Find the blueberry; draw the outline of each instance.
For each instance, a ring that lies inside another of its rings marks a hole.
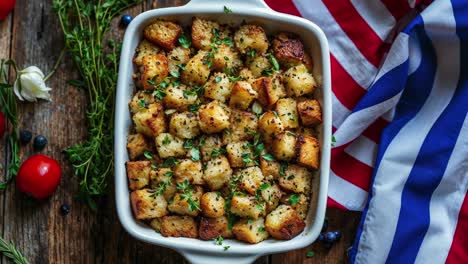
[[[320,234],[318,238],[318,241],[324,241],[325,237],[324,234]]]
[[[130,15],[126,14],[121,17],[120,25],[123,27],[124,27],[128,26],[133,19],[134,18]]]
[[[32,138],[32,133],[30,131],[26,130],[21,130],[19,136],[20,134],[20,139],[21,143],[26,144],[30,142]]]
[[[328,232],[324,234],[323,235],[323,241],[329,243],[333,243],[339,240],[340,240],[341,236],[341,232],[339,231],[330,231],[332,232]]]
[[[69,205],[65,203],[66,204],[62,204],[60,208],[60,210],[62,214],[63,216],[64,214],[64,216],[69,214],[70,212],[70,207]]]
[[[34,138],[34,142],[33,143],[34,149],[39,150],[44,148],[47,144],[48,142],[47,140],[44,136],[40,135],[39,135]]]

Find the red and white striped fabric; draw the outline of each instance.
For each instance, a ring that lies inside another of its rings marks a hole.
[[[369,126],[360,122],[346,122],[346,126],[342,125],[376,78],[380,66],[394,38],[401,28],[414,17],[415,10],[424,7],[432,1],[424,0],[323,0],[319,1],[297,0],[266,0],[267,4],[276,11],[304,17],[312,21],[323,29],[328,38],[331,52],[332,89],[333,129],[337,142],[332,150],[332,157],[328,206],[348,210],[355,210],[362,211],[366,203],[371,180],[376,152],[381,132],[392,119],[393,115],[392,111],[377,119]]]

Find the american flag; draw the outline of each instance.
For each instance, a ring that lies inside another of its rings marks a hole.
[[[349,210],[361,210],[363,214],[351,255],[351,263],[468,263],[468,14],[468,0],[266,0],[267,4],[275,10],[307,18],[322,28],[327,36],[331,51],[331,61],[333,101],[333,128],[336,143],[332,151],[331,173],[328,206]]]

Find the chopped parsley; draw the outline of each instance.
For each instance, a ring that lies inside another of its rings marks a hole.
[[[263,153],[265,154],[262,154],[262,158],[268,161],[274,161],[275,159],[273,155],[267,153]]]
[[[143,99],[140,99],[138,102],[141,109],[145,108],[146,107],[146,103],[145,102]]]
[[[298,194],[295,194],[291,195],[288,199],[288,200],[290,204],[290,205],[294,205],[298,203],[300,199],[300,196]]]
[[[170,72],[170,75],[175,78],[179,78],[180,77],[180,73],[177,71],[174,71]]]
[[[257,189],[260,191],[262,191],[268,189],[271,185],[267,183],[263,184]]]
[[[185,35],[181,35],[178,40],[179,44],[184,48],[190,48],[191,44],[191,40],[186,36]]]
[[[166,135],[162,142],[163,145],[167,145],[171,143],[171,140],[168,135]]]
[[[225,239],[221,236],[218,236],[218,237],[214,239],[216,245],[222,245],[224,240]]]
[[[313,257],[315,255],[314,251],[309,251],[306,253],[306,257],[309,258]]]
[[[190,151],[190,155],[192,160],[195,161],[200,161],[201,157],[200,156],[200,152],[198,148],[192,148]]]
[[[227,251],[230,247],[231,246],[224,246],[224,251]]]
[[[224,6],[224,13],[228,14],[233,12],[231,9],[226,6]]]
[[[149,159],[153,159],[152,155],[150,151],[144,151],[144,154],[145,158]]]
[[[256,51],[254,48],[253,50],[251,50],[247,52],[247,56],[252,58],[255,57]]]

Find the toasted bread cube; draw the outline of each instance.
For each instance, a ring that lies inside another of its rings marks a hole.
[[[166,94],[163,98],[163,103],[166,109],[175,109],[179,111],[188,111],[190,105],[197,103],[197,95],[185,93],[191,89],[186,85],[174,86],[171,84],[165,90]]]
[[[305,54],[303,45],[301,41],[298,36],[288,33],[279,33],[274,39],[272,45],[274,55],[280,64],[288,68],[303,62],[304,58],[304,54]]]
[[[169,168],[159,168],[156,170],[154,170],[150,172],[151,185],[152,189],[162,189],[162,194],[166,200],[167,201],[168,201],[173,197],[177,190],[176,187],[175,181],[172,177],[173,171]]]
[[[173,49],[167,54],[169,71],[170,73],[175,72],[179,72],[180,70],[179,66],[177,65],[185,65],[190,59],[190,49],[181,47],[177,47]]]
[[[155,102],[156,100],[152,93],[148,93],[147,91],[138,91],[129,103],[129,107],[132,114],[134,114],[141,110],[146,108],[149,105]]]
[[[162,133],[155,138],[155,143],[160,157],[162,158],[177,157],[182,156],[186,154],[186,151],[183,146],[184,142],[183,140],[170,134],[171,133]]]
[[[296,135],[288,131],[281,133],[277,135],[276,136],[273,142],[272,149],[272,151],[276,158],[280,160],[289,161],[296,157]]]
[[[317,137],[319,136],[319,132],[314,128],[306,127],[300,127],[294,130],[294,131],[296,135],[309,136],[313,137]]]
[[[252,85],[253,89],[257,92],[258,96],[257,97],[258,102],[263,106],[268,108],[272,106],[280,99],[286,95],[283,85],[280,80],[281,79],[277,76],[273,77],[262,77],[254,81]]]
[[[224,71],[225,68],[229,68],[229,69],[241,67],[243,63],[238,52],[232,47],[228,45],[224,44],[217,46],[218,52],[213,53],[214,57],[212,60],[213,62],[213,69],[217,71]]]
[[[149,184],[150,175],[151,167],[151,162],[149,161],[133,161],[135,162],[128,161],[130,162],[126,162],[126,167],[127,175],[129,182],[129,187],[132,191],[133,190],[141,189]]]
[[[221,138],[217,135],[209,135],[211,136],[206,136],[202,137],[200,141],[204,143],[200,145],[200,153],[201,151],[203,161],[208,161],[212,159],[212,153],[215,152],[219,152],[221,155],[220,151],[222,147],[222,142]]]
[[[314,126],[322,123],[322,114],[320,105],[318,101],[316,100],[304,100],[306,101],[299,102],[297,105],[298,112],[301,119],[301,121],[304,126]]]
[[[174,49],[182,30],[181,26],[175,23],[168,21],[158,20],[148,26],[144,29],[143,33],[146,39],[168,51]]]
[[[253,166],[254,164],[253,159],[254,161],[253,153],[249,143],[246,141],[243,141],[239,142],[235,142],[229,143],[226,147],[227,156],[229,160],[230,166],[234,168],[245,167]]]
[[[195,17],[192,22],[191,33],[192,31],[192,43],[194,47],[203,50],[210,50],[211,46],[210,45],[214,36],[213,32],[216,30],[219,31],[220,25],[214,21],[206,20],[196,17]]]
[[[246,110],[257,97],[258,96],[257,92],[253,89],[250,83],[246,81],[237,81],[234,85],[231,92],[230,97],[229,105],[232,107],[243,110]]]
[[[279,184],[284,190],[296,193],[309,193],[312,179],[312,175],[306,168],[296,165],[289,165],[285,170],[285,175],[279,178]]]
[[[206,84],[205,87],[205,91],[204,93],[205,97],[224,103],[229,97],[231,93],[232,87],[232,85],[227,76],[225,73],[215,73],[209,80]]]
[[[226,143],[236,142],[246,140],[253,138],[258,128],[258,118],[253,114],[249,112],[237,111],[231,111],[230,120],[230,125],[229,129],[230,133],[223,133],[223,141]]]
[[[142,64],[143,57],[147,56],[148,55],[155,55],[161,52],[160,48],[145,39],[143,39],[139,44],[135,51],[135,55],[134,56],[133,61],[137,66],[141,66]]]
[[[140,68],[141,76],[141,84],[144,90],[154,90],[154,86],[162,82],[168,75],[168,62],[166,56],[163,54],[157,54],[153,55],[147,55],[142,58],[142,64]]]
[[[202,176],[203,176],[202,166],[201,162],[197,161],[194,161],[190,159],[184,159],[179,161],[180,163],[176,164],[174,167],[174,175],[176,179],[177,182],[184,182],[184,180],[188,180],[188,182],[192,182],[194,184],[203,184]]]
[[[158,102],[151,104],[146,108],[141,110],[133,116],[133,120],[135,124],[135,130],[139,133],[141,133],[149,137],[154,137],[166,131],[166,122],[164,116],[164,110],[162,104]]]
[[[235,44],[238,50],[243,54],[245,54],[250,51],[255,50],[257,54],[265,54],[268,49],[269,44],[267,36],[263,28],[259,26],[255,25],[242,25],[235,34],[234,39]]]
[[[231,230],[229,230],[229,222],[227,217],[223,216],[216,218],[211,218],[201,217],[200,221],[199,234],[201,240],[211,240],[215,239],[219,237],[227,238],[231,238],[233,235]]]
[[[296,143],[297,159],[298,163],[308,168],[317,170],[319,168],[320,158],[320,146],[318,142],[314,137],[306,136],[300,136]]]
[[[247,218],[258,219],[264,216],[266,212],[263,204],[259,203],[254,196],[240,196],[236,195],[232,197],[231,202],[230,211],[235,214],[241,217]]]
[[[250,84],[252,84],[255,79],[255,78],[253,74],[250,70],[251,69],[246,68],[242,68],[238,73],[238,76],[242,78],[242,80],[248,82]]]
[[[229,109],[223,105],[216,101],[213,101],[205,105],[202,105],[199,109],[199,121],[200,127],[203,132],[208,134],[217,133],[222,131],[228,128],[230,123],[229,120]]]
[[[185,195],[180,193],[176,193],[173,198],[170,202],[167,208],[171,212],[176,214],[183,215],[198,216],[200,211],[199,204],[200,206],[200,200],[203,194],[203,189],[199,186],[195,186],[190,192],[192,200],[198,208],[193,207],[189,202],[189,200]]]
[[[222,217],[225,213],[225,201],[221,194],[217,192],[208,192],[203,194],[201,198],[201,209],[204,216],[212,218]]]
[[[200,132],[198,118],[196,114],[189,112],[184,112],[180,113],[176,113],[171,116],[169,127],[170,133],[180,138],[187,139],[196,137]]]
[[[218,157],[207,162],[206,170],[204,172],[203,178],[211,190],[218,190],[223,187],[224,184],[228,181],[232,174],[232,170],[229,163],[228,159],[222,155]]]
[[[167,203],[163,195],[156,195],[153,190],[147,189],[137,190],[133,191],[130,195],[132,209],[135,217],[140,220],[143,219],[148,219],[165,216],[168,212],[167,211]]]
[[[150,223],[150,227],[154,230],[159,233],[161,229],[161,218],[156,218],[152,219]]]
[[[274,160],[267,160],[262,157],[264,156],[260,156],[260,167],[262,171],[262,173],[267,180],[276,180],[280,177],[280,173],[281,167],[279,162]]]
[[[128,153],[130,160],[134,160],[144,154],[144,152],[150,150],[150,147],[146,139],[143,135],[144,134],[136,133],[138,134],[134,134],[128,135],[127,140],[127,147]]]
[[[237,239],[248,243],[255,244],[267,239],[269,236],[268,232],[265,229],[264,218],[260,218],[256,220],[247,219],[243,219],[234,224],[232,231]]]
[[[166,216],[161,219],[161,226],[160,233],[165,237],[177,237],[198,238],[198,227],[196,222],[193,217],[187,216]]]
[[[258,124],[259,130],[262,134],[264,139],[267,143],[271,143],[276,135],[284,131],[284,127],[279,117],[276,112],[271,111],[269,111],[265,113],[259,118],[259,122]]]
[[[290,68],[285,72],[283,81],[285,86],[287,95],[293,97],[297,97],[307,95],[313,93],[317,85],[315,80],[311,73],[309,73],[305,65],[301,64]]]
[[[276,104],[276,111],[283,124],[286,129],[297,128],[299,125],[299,118],[297,110],[297,104],[295,100],[291,98],[284,98],[279,100],[278,100]]]
[[[240,176],[240,185],[242,189],[243,189],[252,195],[256,194],[257,190],[262,184],[264,177],[259,167],[253,166],[255,167],[250,167],[242,170],[238,172],[238,176]]]
[[[268,213],[275,209],[278,205],[282,196],[282,192],[278,184],[271,184],[266,188],[262,190],[261,191],[261,195],[262,199],[266,202],[266,209],[267,213]]]
[[[307,216],[309,205],[309,199],[303,194],[290,194],[285,196],[281,197],[281,201],[282,203],[290,206],[298,213],[301,218],[301,219],[305,220]]]
[[[185,70],[181,73],[182,82],[186,84],[197,85],[201,86],[205,84],[209,77],[210,73],[210,69],[205,61],[207,60],[206,56],[208,56],[208,52],[204,51],[197,51],[199,52],[186,63]]]
[[[285,205],[280,205],[267,216],[265,222],[265,227],[271,236],[277,239],[284,240],[289,240],[293,238],[302,232],[305,228],[305,223],[297,213],[291,206]]]
[[[258,78],[262,76],[264,71],[267,69],[272,67],[272,66],[268,58],[264,56],[257,56],[253,58],[248,58],[247,63],[248,66],[251,72],[255,78]]]

